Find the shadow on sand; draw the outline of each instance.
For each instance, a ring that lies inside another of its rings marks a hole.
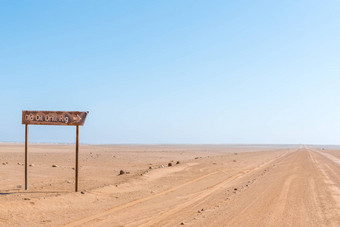
[[[6,190],[5,192],[3,191],[1,192],[0,190],[0,196],[2,195],[6,195],[23,194],[62,194],[73,193],[69,191],[26,191],[10,190]]]

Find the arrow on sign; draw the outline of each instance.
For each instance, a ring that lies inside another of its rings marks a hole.
[[[76,122],[80,122],[80,121],[82,118],[77,114],[76,118],[75,116],[74,119]]]

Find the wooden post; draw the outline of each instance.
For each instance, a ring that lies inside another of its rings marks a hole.
[[[79,149],[79,127],[77,124],[76,129],[76,159],[75,174],[75,192],[78,192],[78,165]]]
[[[27,164],[28,160],[28,126],[29,125],[25,124],[25,190],[28,190],[28,163]]]

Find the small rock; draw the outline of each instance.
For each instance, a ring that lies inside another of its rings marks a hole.
[[[233,160],[233,162],[236,162],[236,160]]]
[[[32,164],[29,164],[30,167],[34,167],[36,165]]]
[[[127,171],[126,174],[130,174],[131,173]]]
[[[85,194],[85,192],[83,191],[81,191],[81,194]]]
[[[178,161],[177,160],[176,165],[180,164],[180,161]]]
[[[235,188],[234,187],[234,191],[237,191],[239,189]]]
[[[181,225],[185,225],[184,222],[181,222],[180,226]]]
[[[5,163],[5,162],[1,164],[3,165],[8,165]]]
[[[168,162],[168,167],[171,167],[172,165],[171,161],[169,164]]]
[[[53,222],[50,220],[44,220],[42,222],[44,223],[49,222]]]
[[[164,168],[164,165],[160,165],[159,168]]]
[[[30,200],[30,198],[24,198],[24,200]]]
[[[125,173],[125,171],[124,170],[120,170],[119,176],[120,175],[126,174]]]
[[[199,159],[199,157],[195,157],[195,159]]]
[[[201,210],[202,212],[205,211],[203,208]]]
[[[60,166],[53,164],[52,167],[56,168]]]
[[[149,166],[150,171],[152,168],[152,166]]]

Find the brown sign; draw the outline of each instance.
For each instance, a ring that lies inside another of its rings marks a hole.
[[[61,125],[76,126],[80,126],[84,125],[88,112],[81,112],[75,111],[67,112],[69,111],[62,112],[64,111],[22,111],[22,124],[35,125]]]

